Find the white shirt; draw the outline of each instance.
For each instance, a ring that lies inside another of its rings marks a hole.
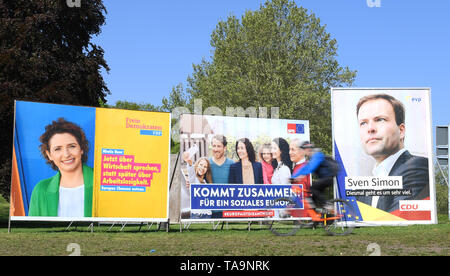
[[[388,176],[397,159],[407,150],[403,148],[396,153],[392,155],[391,155],[380,163],[375,166],[372,171],[374,177],[375,176]],[[372,198],[372,202],[371,206],[376,208],[379,198],[379,196],[373,196]]]
[[[66,188],[60,186],[59,191],[58,217],[84,217],[84,185],[74,188]]]
[[[274,170],[271,182],[273,184],[290,184],[290,182],[291,172],[289,168],[281,162],[279,162],[277,168]]]
[[[304,158],[298,162],[297,161],[294,165],[295,168],[295,166],[303,163],[306,162],[306,158]]]
[[[189,183],[192,184],[207,184],[205,179],[202,180],[197,177],[197,174],[196,174],[194,165],[191,165],[187,164],[188,178]]]
[[[190,183],[191,184],[207,184],[205,179],[201,180],[197,177],[197,175],[195,171],[195,167],[192,165],[187,164],[188,176],[188,180]],[[196,209],[198,210],[192,210],[192,214],[207,215],[212,215],[212,211],[210,210]],[[190,193],[190,188],[189,191]]]

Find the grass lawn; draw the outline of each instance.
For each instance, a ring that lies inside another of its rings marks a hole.
[[[323,229],[301,229],[295,236],[287,237],[278,237],[257,223],[252,224],[251,231],[247,231],[247,223],[229,223],[228,228],[213,230],[212,224],[192,224],[188,230],[183,230],[180,234],[180,224],[171,225],[169,233],[161,230],[157,231],[154,225],[149,231],[145,226],[139,231],[139,225],[128,225],[120,232],[121,225],[115,226],[109,230],[110,225],[99,225],[95,224],[93,233],[87,223],[66,230],[68,223],[60,224],[13,222],[11,234],[7,232],[9,205],[0,196],[0,256],[11,255],[54,255],[67,256],[73,251],[67,251],[68,244],[75,243],[79,245],[81,256],[96,255],[163,256],[261,256],[344,255],[369,255],[368,245],[374,243],[379,245],[381,255],[443,255],[450,256],[450,222],[447,215],[439,215],[439,224],[433,225],[421,225],[394,227],[367,227],[355,229],[354,233],[348,236],[340,237],[327,236]]]

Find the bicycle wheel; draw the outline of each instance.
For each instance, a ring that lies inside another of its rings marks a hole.
[[[351,204],[345,200],[337,199],[329,201],[334,205],[334,210],[333,214],[329,214],[328,216],[332,220],[326,220],[324,228],[329,235],[347,235],[353,232],[356,223],[358,219],[358,217],[355,210]]]
[[[293,235],[305,224],[297,220],[286,220],[290,217],[289,210],[279,209],[274,212],[277,212],[277,216],[279,216],[279,220],[275,220],[265,221],[264,224],[267,225],[271,232],[278,236],[288,236]],[[273,201],[273,206],[286,206],[286,208],[295,206],[295,202],[291,199],[287,198],[278,198]]]
[[[304,224],[297,220],[275,220],[268,223],[270,229],[272,233],[278,236],[290,236],[295,234]]]

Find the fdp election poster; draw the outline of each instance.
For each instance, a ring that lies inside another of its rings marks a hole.
[[[337,197],[350,200],[359,211],[362,221],[378,224],[424,224],[437,222],[432,151],[431,113],[430,102],[431,97],[429,88],[332,88],[332,109],[334,152],[336,160],[340,162],[342,169],[337,178]]]
[[[170,135],[170,113],[149,112],[87,107],[16,101],[15,113],[10,220],[71,221],[110,221],[118,219],[122,221],[168,221],[168,194]]]
[[[302,182],[291,184],[290,180],[291,174],[305,165],[305,153],[301,148],[302,142],[309,141],[309,122],[304,120],[284,120],[260,118],[252,118],[197,115],[185,114],[180,118],[180,147],[182,176],[181,191],[181,220],[185,221],[226,220],[241,220],[288,219],[299,218],[303,216],[303,195],[293,192],[292,186],[309,188],[311,177],[304,178]],[[277,202],[276,199],[298,197],[297,205],[289,206],[282,202]]]

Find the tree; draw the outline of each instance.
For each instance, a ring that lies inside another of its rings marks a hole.
[[[302,7],[298,7],[294,1],[286,0],[267,1],[256,11],[247,11],[240,20],[234,16],[230,16],[226,21],[220,21],[211,35],[211,43],[213,54],[210,61],[203,59],[201,63],[193,66],[193,75],[188,77],[187,91],[191,99],[202,99],[204,107],[216,106],[224,111],[228,107],[239,106],[245,109],[249,107],[279,107],[279,117],[287,119],[305,119],[310,121],[312,141],[331,153],[331,113],[329,88],[353,84],[356,72],[340,66],[337,61],[337,43],[320,23],[320,19]]]
[[[188,108],[190,101],[190,95],[185,92],[182,84],[178,84],[177,86],[173,87],[168,99],[165,97],[163,97],[162,102],[161,108],[163,111],[170,112],[174,110],[175,108],[180,107],[184,107]]]
[[[161,107],[162,111],[171,112],[172,117],[171,124],[171,153],[175,154],[179,153],[180,147],[179,137],[178,135],[180,130],[176,127],[181,115],[185,112],[191,113],[192,108],[189,108],[191,100],[190,95],[186,93],[184,89],[182,84],[178,84],[177,86],[173,87],[168,99],[165,97],[163,97]]]
[[[132,102],[126,101],[117,101],[115,105],[116,106],[108,106],[106,107],[114,108],[130,110],[145,111],[155,111],[157,112],[162,111],[162,108],[158,106],[154,106],[153,104],[147,103],[142,103],[140,104]]]
[[[436,163],[435,168],[435,176],[436,198],[436,203],[437,213],[440,214],[448,214],[449,202],[449,197],[448,199],[449,194],[448,191],[449,187],[448,182],[447,184],[449,178],[448,175],[448,169],[444,166],[437,164]]]
[[[109,67],[103,57],[104,53],[102,48],[90,42],[92,36],[100,33],[100,28],[105,22],[105,8],[101,0],[82,1],[81,7],[69,7],[66,0],[0,0],[0,112],[1,116],[0,127],[4,131],[0,133],[1,146],[0,155],[0,192],[8,199],[9,194],[11,163],[11,153],[14,105],[14,100],[22,100],[90,106],[97,106],[101,103],[106,103],[105,97],[109,92],[100,72],[101,68],[109,72]]]

